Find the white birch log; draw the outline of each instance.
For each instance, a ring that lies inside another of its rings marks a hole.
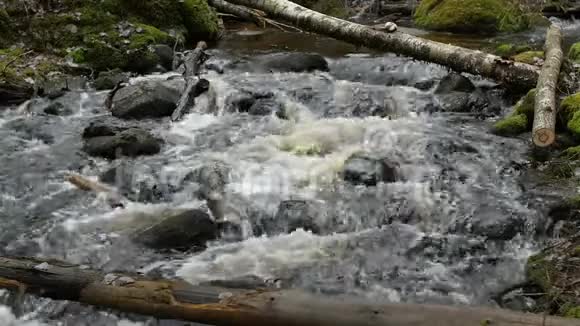
[[[358,45],[404,55],[417,59],[435,63],[446,66],[456,71],[480,75],[509,85],[527,90],[536,86],[539,71],[537,67],[531,65],[505,60],[497,56],[478,51],[419,38],[402,32],[386,33],[375,30],[369,27],[322,14],[286,0],[230,0],[229,2],[263,11],[269,16],[287,21],[302,29],[331,37]]]
[[[555,138],[556,110],[557,112],[556,97],[556,89],[564,55],[562,48],[562,33],[560,28],[553,24],[548,28],[545,45],[546,58],[541,70],[538,80],[536,90],[534,117],[532,133],[532,138],[535,145],[541,147],[545,147],[550,145],[554,142]]]

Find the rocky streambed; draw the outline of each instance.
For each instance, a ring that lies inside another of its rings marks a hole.
[[[372,53],[324,38],[287,33],[245,31],[224,39],[210,54],[203,77],[210,81],[210,89],[196,99],[195,105],[181,121],[171,122],[169,116],[184,84],[179,73],[168,72],[133,78],[115,96],[111,113],[103,106],[109,92],[86,89],[67,92],[57,98],[35,99],[25,105],[2,108],[0,120],[0,224],[0,254],[51,257],[104,270],[136,271],[154,276],[179,277],[191,282],[300,288],[328,295],[348,294],[380,301],[499,306],[532,311],[540,304],[532,297],[520,295],[525,279],[525,263],[552,235],[550,207],[575,189],[562,181],[549,182],[530,160],[527,135],[509,139],[489,133],[494,120],[510,111],[517,98],[494,83],[477,77],[452,74],[444,68],[393,55]],[[0,320],[19,324],[76,325],[182,325],[179,321],[163,321],[31,297],[18,301],[3,292]],[[82,174],[118,190],[118,197],[81,191],[64,180],[69,173]],[[285,50],[271,40],[287,40]]]

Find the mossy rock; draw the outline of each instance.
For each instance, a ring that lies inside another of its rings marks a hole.
[[[575,147],[570,147],[564,150],[560,155],[562,157],[564,157],[569,160],[580,160],[580,146],[573,146]]]
[[[530,27],[530,20],[528,16],[509,0],[423,0],[416,9],[414,18],[417,25],[426,29],[456,32],[478,33],[511,32],[524,30]]]
[[[502,136],[516,136],[527,131],[528,121],[526,115],[522,114],[514,114],[516,115],[511,115],[495,123],[492,128],[492,133]]]
[[[552,285],[551,280],[551,276],[553,272],[554,267],[552,266],[551,255],[547,252],[542,252],[537,254],[530,257],[527,262],[526,269],[526,276],[527,280],[532,282],[536,285],[540,287],[545,293],[549,293]]]
[[[510,57],[517,54],[527,51],[531,50],[530,46],[526,45],[503,44],[502,44],[496,48],[495,53],[497,55],[504,57]]]
[[[580,111],[580,93],[577,93],[564,98],[560,105],[559,114],[563,122],[568,123],[573,117],[576,112]]]
[[[580,64],[580,42],[576,42],[578,43],[573,44],[570,49],[568,55],[569,59],[574,62]]]
[[[206,0],[186,0],[182,1],[168,0],[151,0],[147,1],[139,0],[104,0],[103,7],[115,14],[125,19],[132,19],[162,29],[186,29],[189,41],[205,40],[208,41],[215,40],[219,34],[219,26],[216,12],[207,4]]]
[[[492,128],[492,133],[502,136],[516,136],[527,131],[531,130],[533,122],[535,96],[536,92],[533,88],[521,99],[519,100],[511,114],[495,123]]]
[[[513,60],[515,61],[524,63],[529,64],[535,64],[538,60],[539,59],[544,59],[544,52],[542,51],[526,51],[513,56]]]

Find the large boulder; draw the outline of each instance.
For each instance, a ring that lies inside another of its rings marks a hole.
[[[176,80],[169,81],[145,81],[119,89],[113,98],[112,112],[113,116],[120,118],[127,119],[153,118],[170,116],[176,108],[176,104],[180,97],[181,91]]]
[[[135,128],[130,128],[114,135],[93,137],[86,139],[83,150],[90,155],[111,159],[115,159],[119,155],[134,157],[141,155],[150,155],[158,153],[161,147],[161,141],[143,129]]]
[[[532,15],[526,15],[520,8],[516,2],[505,0],[422,0],[414,13],[415,23],[419,26],[427,29],[469,33],[484,33],[507,32],[519,31],[527,29],[531,24],[530,19]]]
[[[470,79],[460,74],[455,73],[451,73],[442,78],[435,90],[435,94],[443,94],[453,92],[461,92],[468,93],[473,92],[476,88]]]
[[[203,249],[207,241],[215,240],[218,235],[218,226],[210,217],[206,212],[198,209],[193,209],[180,212],[173,212],[159,218],[158,222],[135,231],[131,236],[134,242],[153,249],[157,249],[161,250],[165,249],[188,250],[192,248],[197,249]]]
[[[381,182],[394,182],[400,179],[399,172],[399,164],[384,158],[377,158],[365,153],[355,153],[345,161],[343,172],[343,178],[348,182],[359,185],[374,186]]]
[[[500,109],[500,105],[494,105],[483,91],[475,86],[467,77],[455,73],[451,73],[443,78],[439,83],[435,90],[436,97],[438,101],[439,107],[442,111],[449,112],[472,113],[479,115],[490,115],[497,114]]]

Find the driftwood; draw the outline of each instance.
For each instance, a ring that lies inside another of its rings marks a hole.
[[[545,45],[546,58],[541,70],[538,80],[536,89],[535,106],[532,136],[534,144],[541,147],[545,147],[551,145],[554,141],[556,136],[555,131],[557,105],[556,102],[556,89],[564,55],[562,49],[562,34],[561,29],[557,26],[552,24],[548,29]]]
[[[449,326],[578,326],[578,320],[516,312],[506,310],[486,308],[409,304],[383,304],[347,298],[336,299],[309,294],[295,290],[246,290],[204,286],[193,286],[182,281],[154,280],[135,275],[112,273],[106,274],[62,262],[24,258],[0,258],[0,287],[13,291],[23,291],[55,299],[76,301],[91,305],[162,318],[184,320],[220,326],[246,326],[265,325],[288,326],[308,325],[325,326],[375,326],[379,325],[418,326],[444,325]]]
[[[505,60],[497,56],[478,51],[419,38],[402,32],[386,33],[374,30],[367,26],[350,22],[322,14],[286,0],[232,0],[228,2],[264,11],[268,16],[284,20],[302,29],[331,37],[358,45],[409,56],[418,59],[443,65],[459,72],[465,72],[483,76],[522,89],[530,89],[536,86],[539,71],[537,67],[531,65]]]
[[[124,85],[122,81],[119,81],[115,86],[107,95],[107,97],[105,101],[105,107],[108,111],[112,111],[113,101],[115,95],[118,90],[124,87]]]
[[[198,42],[196,48],[185,56],[183,60],[183,63],[185,70],[183,74],[186,82],[186,87],[179,100],[176,108],[172,114],[171,119],[172,121],[176,121],[180,120],[190,107],[194,106],[194,99],[209,89],[209,81],[199,78],[199,72],[202,65],[207,59],[207,55],[204,51],[207,47],[206,42]]]
[[[67,181],[79,189],[85,191],[91,191],[97,193],[103,193],[107,195],[107,201],[111,207],[124,207],[123,202],[124,198],[113,189],[107,186],[95,181],[89,179],[81,175],[75,174],[69,174],[64,177]]]

